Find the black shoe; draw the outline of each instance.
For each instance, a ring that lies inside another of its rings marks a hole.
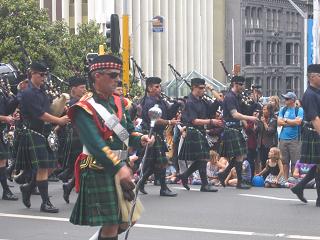
[[[142,185],[139,189],[139,190],[141,193],[146,195],[147,194],[149,193],[145,191],[144,184],[142,184]]]
[[[306,203],[308,202],[306,198],[304,197],[303,193],[303,189],[297,185],[293,187],[292,186],[291,190],[295,195],[296,193],[296,195],[302,202]]]
[[[239,183],[241,184],[237,184],[236,188],[238,189],[242,189],[246,190],[251,188],[251,186],[247,184],[243,183]]]
[[[3,191],[2,199],[5,200],[15,201],[18,200],[18,196],[17,198],[9,189]]]
[[[208,185],[203,185],[205,186],[201,186],[200,191],[203,192],[216,192],[219,190],[217,189],[212,186]]]
[[[184,188],[189,191],[190,189],[190,187],[188,185],[188,178],[183,177],[185,176],[179,175],[177,177],[177,181],[181,180],[181,182]]]
[[[164,189],[161,189],[160,192],[160,196],[172,197],[176,197],[177,195],[177,193],[174,193],[168,188]]]
[[[70,183],[66,183],[64,184],[63,185],[63,197],[67,204],[68,202],[69,204],[69,197],[72,190],[72,189],[69,184]]]
[[[31,204],[30,199],[32,190],[29,188],[32,187],[28,184],[24,184],[20,186],[20,188],[22,195],[22,200],[24,205],[28,208],[32,207],[31,206]]]
[[[53,205],[49,200],[46,202],[41,204],[40,210],[41,212],[54,213],[58,213],[59,211],[59,209],[53,206]]]
[[[219,172],[218,174],[218,178],[220,182],[223,187],[226,187],[225,182],[226,178],[227,178],[226,174],[223,172]]]

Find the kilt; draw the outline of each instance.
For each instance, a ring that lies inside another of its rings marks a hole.
[[[116,192],[114,176],[109,174],[102,170],[94,170],[89,168],[81,169],[80,184],[80,189],[77,200],[74,207],[70,218],[70,222],[76,225],[82,225],[97,226],[110,225],[121,224],[121,217],[119,213],[118,201]]]
[[[208,142],[204,134],[199,130],[193,127],[188,127],[187,129],[186,136],[179,152],[178,159],[180,160],[191,161],[195,161],[199,160],[204,161],[209,161],[210,157],[209,153],[210,149]]]
[[[222,145],[221,149],[220,154],[223,157],[230,158],[240,156],[247,154],[247,145],[245,140],[242,134],[239,130],[232,128],[225,128],[223,133],[222,140]]]
[[[320,138],[319,134],[312,129],[311,129],[307,127],[303,127],[302,131],[301,142],[302,142],[301,149],[301,154],[300,161],[301,163],[314,164],[320,164]]]
[[[4,143],[3,136],[3,132],[6,127],[6,125],[1,124],[0,129],[1,133],[0,131],[0,160],[4,160],[10,158],[10,150],[9,145]]]
[[[55,168],[57,163],[54,152],[50,148],[48,145],[47,138],[43,135],[29,129],[24,128],[20,132],[17,140],[18,148],[16,160],[16,170],[37,169]]]
[[[153,168],[155,171],[159,171],[165,168],[168,164],[168,160],[166,156],[166,152],[168,152],[168,149],[165,141],[163,135],[158,133],[154,133],[155,139],[153,146],[148,148],[148,152],[145,161],[144,165],[144,169],[148,168],[149,167]],[[144,153],[144,151],[142,151],[140,155],[141,159],[143,157]]]
[[[67,126],[66,128],[62,128],[63,133],[59,133],[59,148],[58,150],[59,162],[63,167],[63,169],[68,168],[73,168],[74,166],[75,161],[81,152],[82,152],[83,146],[77,133],[71,126]]]

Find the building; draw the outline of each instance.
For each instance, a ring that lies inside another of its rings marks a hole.
[[[215,78],[224,81],[225,75],[219,61],[224,58],[225,46],[225,0],[128,0],[128,9],[130,18],[131,55],[142,68],[147,76],[160,76],[164,81],[175,78],[169,69],[168,63],[171,64],[182,74],[195,70],[211,78]],[[100,25],[102,33],[105,29],[105,24],[110,13],[117,13],[121,17],[123,13],[123,5],[125,0],[39,0],[40,7],[47,9],[52,21],[64,19],[68,24],[72,32],[77,32],[76,28],[77,24],[91,20],[96,20]],[[164,32],[152,32],[152,19],[156,16],[162,16],[164,19]]]
[[[304,88],[304,20],[298,12],[293,7],[288,0],[226,0],[226,47],[226,64],[231,67],[233,63],[242,65],[241,71],[246,78],[246,87],[250,87],[251,84],[261,85],[265,96],[278,95],[287,91],[294,91],[301,98]],[[308,10],[307,1],[294,1],[303,9]],[[234,55],[232,49],[232,19],[234,19]]]

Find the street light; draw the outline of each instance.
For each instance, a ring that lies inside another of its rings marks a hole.
[[[291,4],[298,12],[304,19],[304,91],[306,90],[307,86],[307,44],[308,26],[308,13],[303,11],[303,10],[296,5],[292,0],[288,0]]]

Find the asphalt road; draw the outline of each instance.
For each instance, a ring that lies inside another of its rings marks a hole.
[[[129,239],[134,240],[161,240],[165,239],[176,240],[213,240],[227,240],[231,239],[244,240],[299,239],[320,239],[320,208],[315,208],[316,191],[311,189],[305,191],[309,204],[304,204],[295,199],[294,195],[287,189],[275,189],[253,188],[249,190],[239,190],[232,188],[220,188],[218,193],[205,193],[199,192],[199,186],[192,186],[191,191],[186,191],[179,185],[170,185],[172,189],[178,192],[178,197],[174,198],[159,197],[159,187],[148,184],[145,189],[150,194],[141,196],[145,209],[144,213],[140,221],[131,231]],[[62,198],[62,190],[61,183],[50,183],[49,192],[51,196],[51,200],[61,211],[57,214],[46,214],[39,211],[41,201],[39,196],[32,196],[32,205],[30,209],[26,209],[20,200],[16,202],[12,202],[0,200],[0,240],[76,240],[89,239],[98,228],[92,227],[75,226],[67,222],[76,198],[76,192],[71,193],[71,204],[66,204]],[[13,184],[12,191],[21,197],[18,186]],[[124,239],[123,235],[118,239]]]

